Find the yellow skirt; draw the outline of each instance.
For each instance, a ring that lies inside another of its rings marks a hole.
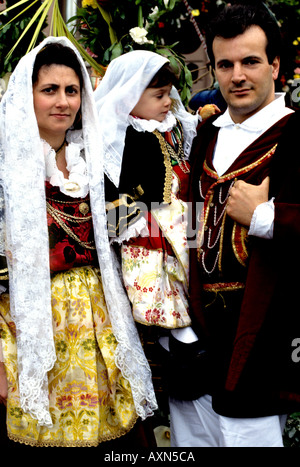
[[[53,424],[52,428],[38,426],[37,421],[21,410],[19,399],[17,360],[17,351],[15,335],[15,326],[9,312],[9,295],[3,294],[0,298],[0,326],[2,343],[9,388],[7,407],[7,427],[9,439],[34,446],[95,446],[104,441],[117,438],[125,434],[133,427],[137,419],[129,381],[123,378],[114,361],[114,354],[117,343],[113,333],[105,302],[99,270],[91,267],[84,267],[57,274],[52,280],[52,307],[54,332],[57,360],[53,368],[48,374],[50,408]]]

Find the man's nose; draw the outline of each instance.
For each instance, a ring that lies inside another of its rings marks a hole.
[[[234,64],[232,71],[232,82],[237,83],[239,83],[246,80],[244,69],[242,65],[240,64]]]

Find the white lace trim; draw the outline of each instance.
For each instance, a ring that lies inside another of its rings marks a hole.
[[[46,141],[42,140],[44,149],[44,153],[46,168],[46,178],[52,186],[58,186],[61,192],[73,198],[81,197],[85,197],[88,193],[89,188],[88,184],[86,164],[84,157],[83,159],[82,151],[84,148],[84,143],[82,137],[82,132],[77,130],[78,131],[69,131],[67,135],[67,140],[68,144],[65,149],[67,168],[69,172],[69,178],[65,179],[62,171],[58,169],[56,161],[56,154],[54,150]]]
[[[166,132],[171,131],[176,124],[176,118],[170,110],[167,114],[165,119],[161,122],[152,119],[148,120],[135,117],[131,115],[128,116],[128,121],[131,126],[136,130],[140,132],[152,132],[156,129],[162,133]]]
[[[117,237],[111,237],[110,239],[111,243],[117,243],[121,244],[125,241],[127,241],[131,239],[131,238],[142,237],[148,237],[149,235],[149,231],[148,227],[147,222],[144,216],[142,216],[133,224],[128,227],[122,234]]]

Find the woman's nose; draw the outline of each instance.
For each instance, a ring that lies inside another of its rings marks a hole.
[[[65,92],[61,92],[57,94],[57,97],[56,106],[61,107],[67,107],[69,105],[68,102],[67,96],[66,96]]]

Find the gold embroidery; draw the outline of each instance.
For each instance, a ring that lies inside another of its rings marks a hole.
[[[106,208],[107,214],[112,211],[119,207],[125,207],[124,211],[126,215],[122,216],[121,215],[113,217],[114,216],[107,215],[107,223],[109,234],[114,237],[120,235],[132,223],[136,222],[142,214],[140,207],[135,202],[136,198],[131,196],[127,194],[123,194],[120,198],[112,202],[106,203]],[[109,219],[113,219],[111,223]],[[119,221],[116,224],[116,219]]]
[[[144,191],[141,185],[139,185],[135,188],[134,189],[135,195],[135,199],[137,199],[143,195],[144,193]]]
[[[205,197],[204,217],[204,221],[202,225],[200,225],[198,239],[199,239],[198,248],[198,261],[200,261],[200,255],[205,253],[201,247],[203,240],[204,232],[209,214],[210,208],[214,206],[212,203],[213,197],[213,189],[218,185],[227,181],[234,179],[236,180],[238,176],[248,172],[262,163],[266,159],[271,157],[276,150],[277,144],[275,144],[269,151],[256,161],[240,169],[219,177],[216,171],[210,169],[205,159],[203,166],[204,170],[208,175],[216,180],[210,187]],[[236,228],[234,225],[234,230],[232,233],[232,245],[234,253],[238,261],[244,266],[246,265],[245,261],[248,256],[247,248],[245,242],[247,235],[246,230],[241,227],[237,233]],[[225,209],[220,230],[220,239],[219,248],[214,266],[212,271],[208,271],[205,266],[204,260],[204,256],[202,256],[202,263],[204,270],[208,273],[212,273],[217,263],[220,273],[222,270],[222,260],[223,246],[224,228],[226,216],[226,211]],[[235,237],[238,233],[240,237],[237,244]],[[200,180],[200,193],[202,197],[204,197],[201,192],[201,178]],[[237,247],[240,243],[240,248]]]
[[[232,242],[232,247],[236,258],[242,266],[246,267],[246,261],[248,257],[248,252],[246,244],[248,229],[245,227],[234,222],[234,226],[233,227],[231,240]]]
[[[240,282],[232,282],[230,283],[219,283],[207,284],[203,284],[203,290],[207,292],[216,292],[223,291],[221,292],[228,291],[237,290],[245,288],[245,284],[244,284]]]
[[[173,172],[172,168],[171,159],[167,148],[167,144],[164,138],[157,129],[153,133],[158,139],[160,144],[161,150],[164,156],[164,163],[166,170],[164,189],[163,195],[163,199],[164,203],[170,204],[171,200],[171,194],[172,176],[172,172]]]
[[[217,172],[209,168],[205,159],[204,164],[203,166],[205,170],[212,178],[216,178],[218,181],[215,183],[221,183],[225,181],[229,180],[237,176],[245,173],[250,171],[252,169],[261,164],[266,158],[271,157],[274,153],[276,149],[277,145],[277,142],[270,150],[259,159],[251,164],[228,174],[226,174],[220,177],[218,176]]]

